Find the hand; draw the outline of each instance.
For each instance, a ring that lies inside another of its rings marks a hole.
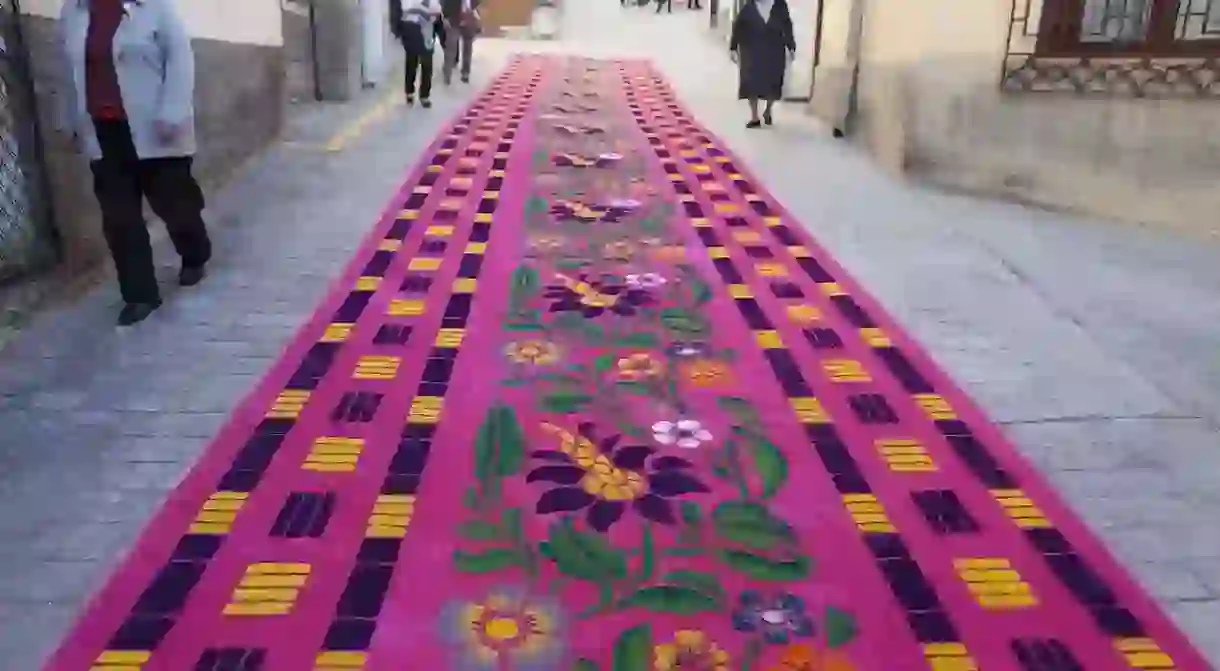
[[[739,63],[739,56],[738,52],[734,50],[735,51],[730,51],[730,58],[733,63]]]
[[[154,128],[157,141],[162,145],[169,145],[174,143],[177,139],[180,133],[180,126],[166,121],[159,120],[154,122]]]

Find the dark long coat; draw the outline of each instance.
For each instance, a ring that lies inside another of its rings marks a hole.
[[[730,49],[737,52],[739,57],[739,99],[778,100],[782,98],[785,71],[787,64],[787,51],[795,51],[793,28],[788,6],[785,0],[774,0],[768,20],[764,20],[754,1],[750,0],[736,18],[731,33]]]

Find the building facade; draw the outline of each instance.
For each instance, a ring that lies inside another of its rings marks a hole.
[[[885,0],[824,0],[812,105],[815,114],[856,139],[887,166],[956,188],[1143,223],[1220,236],[1220,19],[1220,0],[923,0],[916,3]]]

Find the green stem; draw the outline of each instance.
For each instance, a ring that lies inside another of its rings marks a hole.
[[[729,463],[729,467],[739,491],[740,496],[742,501],[749,501],[751,497],[746,478],[742,468],[740,452],[738,444],[736,440],[731,438],[726,441],[726,451]]]
[[[740,671],[751,671],[761,655],[763,645],[760,639],[756,638],[752,638],[747,644],[743,653]]]

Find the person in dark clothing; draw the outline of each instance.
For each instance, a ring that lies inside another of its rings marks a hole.
[[[172,0],[65,0],[61,14],[60,44],[67,70],[59,122],[62,130],[71,133],[90,162],[95,195],[101,208],[103,233],[111,252],[124,304],[117,321],[124,327],[144,320],[161,305],[150,238],[143,214],[143,199],[164,222],[182,262],[178,282],[185,287],[201,282],[213,250],[203,217],[204,196],[192,173],[192,157],[195,152],[194,108],[194,58],[191,43]],[[121,23],[124,58],[118,56],[114,44]]]
[[[430,98],[433,72],[433,53],[435,42],[438,37],[444,42],[445,36],[440,0],[390,0],[390,23],[392,32],[404,46],[406,57],[405,80],[404,85],[407,104],[414,104],[417,78],[419,83],[420,104],[425,108],[431,108]]]
[[[656,12],[661,13],[663,9],[667,9],[668,13],[672,13],[672,0],[657,0],[657,7]]]
[[[700,2],[697,0],[687,0],[687,10],[701,10],[702,8]]]
[[[747,128],[758,128],[763,124],[772,125],[772,108],[775,101],[782,98],[785,72],[795,50],[792,22],[786,0],[750,0],[736,18],[731,33],[730,50],[739,67],[739,99],[748,100],[751,116]],[[758,109],[760,100],[766,101],[761,123]]]
[[[446,35],[442,42],[444,53],[442,72],[443,80],[446,85],[450,84],[454,69],[460,67],[460,78],[463,83],[468,83],[470,78],[474,42],[481,29],[478,11],[480,0],[441,0]]]

